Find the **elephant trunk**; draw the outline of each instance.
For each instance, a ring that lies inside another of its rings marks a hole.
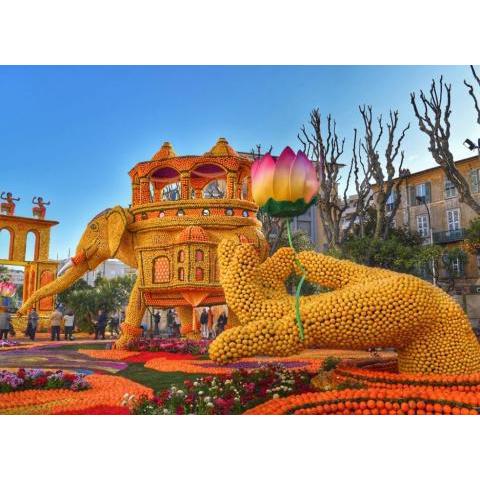
[[[67,288],[84,275],[89,269],[86,261],[79,264],[74,266],[73,266],[66,271],[63,276],[58,277],[53,281],[44,286],[32,294],[26,301],[18,311],[18,315],[25,315],[32,306],[40,300],[46,297],[58,294]]]

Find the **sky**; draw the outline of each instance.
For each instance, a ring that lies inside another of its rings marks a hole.
[[[442,74],[452,85],[452,151],[458,160],[471,154],[462,144],[465,138],[477,139],[480,135],[472,102],[463,83],[464,78],[471,80],[470,68],[463,66],[304,66],[237,66],[90,66],[0,66],[0,191],[10,191],[21,198],[15,214],[31,216],[32,196],[40,196],[51,202],[46,218],[60,221],[52,230],[51,258],[64,258],[74,250],[88,221],[106,207],[130,204],[130,182],[127,172],[138,162],[150,159],[165,141],[171,141],[178,155],[201,154],[209,150],[219,137],[225,137],[236,151],[249,151],[258,143],[278,153],[287,145],[295,149],[301,148],[296,137],[302,124],[307,123],[310,111],[317,106],[325,117],[329,112],[336,119],[338,133],[346,138],[344,164],[349,162],[353,128],[362,126],[358,105],[371,104],[376,114],[388,115],[389,109],[399,109],[401,125],[412,124],[404,142],[405,166],[413,172],[435,165],[427,149],[427,137],[418,130],[409,99],[409,92],[429,88],[431,79]]]

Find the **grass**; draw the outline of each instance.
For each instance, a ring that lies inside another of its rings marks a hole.
[[[136,363],[132,363],[125,369],[117,373],[117,375],[127,378],[151,388],[156,392],[166,389],[172,386],[172,385],[179,386],[183,385],[184,380],[197,378],[202,375],[196,374],[187,374],[180,372],[158,372],[148,368],[145,368],[142,364]]]

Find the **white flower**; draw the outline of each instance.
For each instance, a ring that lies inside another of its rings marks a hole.
[[[195,381],[193,384],[193,386],[197,387],[199,384],[199,383]]]
[[[169,410],[167,409],[163,409],[163,413],[166,414],[170,413],[169,412]]]
[[[177,395],[182,395],[185,393],[181,390],[179,390],[175,393],[177,393]]]
[[[212,397],[208,397],[208,396],[204,398],[205,403],[206,402],[210,402],[211,398]]]
[[[272,398],[275,399],[279,398],[279,395],[276,393],[275,393]]]
[[[213,403],[209,402],[208,404],[207,402],[207,407],[212,408],[214,407]]]
[[[198,393],[199,395],[203,395],[205,393],[203,391],[199,391]]]

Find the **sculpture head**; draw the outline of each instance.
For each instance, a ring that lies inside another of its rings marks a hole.
[[[69,260],[59,272],[59,275],[76,268],[85,271],[94,269],[105,260],[115,257],[126,232],[126,227],[133,219],[130,213],[125,209],[121,207],[114,208],[105,210],[93,218],[87,226],[77,246],[76,255]]]

